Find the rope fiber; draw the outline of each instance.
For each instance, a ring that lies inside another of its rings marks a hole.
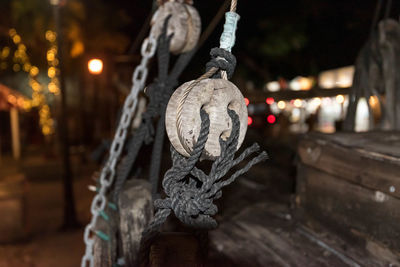
[[[221,155],[213,162],[211,170],[208,175],[195,166],[199,159],[203,151],[208,138],[210,123],[208,114],[203,110],[201,110],[201,130],[197,141],[189,158],[182,156],[171,146],[171,153],[173,165],[166,173],[162,184],[167,198],[155,200],[154,205],[157,211],[154,219],[142,234],[140,258],[141,264],[146,264],[147,258],[147,252],[152,242],[160,230],[161,225],[165,222],[167,218],[173,210],[176,217],[185,225],[192,228],[208,230],[213,229],[217,227],[217,223],[213,217],[217,212],[219,208],[212,202],[222,196],[222,188],[234,182],[238,177],[246,172],[254,165],[269,158],[264,150],[252,159],[243,167],[235,172],[228,179],[222,179],[230,170],[252,154],[259,151],[259,144],[254,144],[242,152],[238,158],[234,159],[238,142],[240,127],[239,116],[232,110],[228,109],[227,111],[233,122],[232,131],[230,137],[225,141],[220,137]]]

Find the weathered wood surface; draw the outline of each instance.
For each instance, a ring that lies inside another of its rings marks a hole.
[[[339,235],[356,244],[384,261],[400,265],[400,171],[400,132],[371,132],[362,134],[348,133],[339,133],[328,135],[314,133],[308,135],[300,142],[298,150],[300,158],[298,166],[296,203],[298,207],[299,219],[313,227],[318,224],[328,227]]]
[[[298,152],[302,163],[330,174],[360,185],[373,190],[377,190],[394,197],[400,198],[400,132],[378,133],[372,133],[357,134],[351,133],[339,133],[331,135],[316,134],[310,134],[300,142]]]
[[[238,144],[239,149],[244,139],[247,129],[247,122],[248,118],[247,109],[243,96],[238,88],[232,83],[226,80],[220,79],[206,79],[201,81],[193,87],[191,91],[186,94],[186,89],[191,85],[193,81],[184,84],[175,90],[168,104],[166,112],[166,130],[171,143],[178,152],[185,156],[189,156],[194,144],[197,140],[201,129],[201,122],[200,111],[202,108],[208,113],[210,120],[210,131],[203,155],[203,158],[211,159],[220,155],[220,146],[219,139],[221,135],[223,139],[229,138],[232,128],[232,121],[227,112],[228,107],[233,110],[238,114],[240,122],[240,128]]]
[[[156,240],[152,245],[150,249],[149,258],[151,267],[199,267],[203,266],[203,261],[200,244],[196,237],[191,234],[187,233],[173,233],[162,233],[158,236]]]
[[[151,186],[149,182],[145,180],[131,179],[126,182],[125,189],[121,192],[118,205],[120,216],[119,225],[122,242],[122,247],[126,264],[132,267],[137,259],[137,257],[139,250],[142,233],[153,218],[153,206],[151,192]]]
[[[96,228],[105,233],[110,238],[109,242],[96,237],[94,245],[94,257],[95,259],[94,266],[105,267],[110,267],[117,262],[117,243],[117,234],[122,242],[122,250],[126,266],[133,266],[137,259],[138,255],[140,241],[143,230],[150,222],[153,216],[153,209],[151,193],[151,185],[147,180],[131,179],[126,182],[123,190],[120,194],[118,204],[118,212],[110,208],[106,208],[106,213],[110,219],[106,220],[102,217],[99,218]],[[119,227],[119,233],[116,232]]]
[[[114,216],[110,216],[110,220],[106,221],[100,218],[97,224],[97,229],[100,229],[104,233],[110,237],[109,241],[102,240],[100,237],[96,236],[93,248],[94,254],[93,252],[94,260],[94,266],[99,267],[111,267],[116,262],[117,258],[116,253],[118,252],[115,250],[116,246],[116,234],[117,218],[115,218],[115,213]],[[111,215],[110,211],[107,212]]]
[[[330,243],[322,241],[321,237],[310,230],[300,225],[294,220],[287,206],[279,205],[272,203],[260,203],[248,207],[229,221],[222,223],[218,229],[210,232],[210,238],[212,251],[207,266],[312,266],[387,266],[387,262],[383,262],[373,257],[367,252],[363,251],[358,248],[353,248],[352,244],[347,244],[347,252],[340,249],[333,236],[329,238]]]
[[[395,263],[399,265],[400,253],[400,200],[396,198],[381,192],[372,190],[349,182],[316,169],[300,165],[298,171],[298,185],[296,202],[303,213],[303,220],[308,221],[314,219],[339,234],[357,240],[361,247],[368,249],[368,245],[374,244],[382,249],[389,248],[394,251],[390,254],[397,255],[397,259]],[[376,256],[381,257],[378,253]]]

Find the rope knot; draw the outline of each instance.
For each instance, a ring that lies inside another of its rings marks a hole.
[[[206,65],[206,71],[208,71],[212,68],[214,67],[227,72],[228,79],[230,79],[233,75],[236,65],[236,59],[234,55],[230,52],[222,48],[212,48],[210,54],[212,58]],[[221,78],[220,72],[216,72],[218,73],[214,74],[213,78]]]

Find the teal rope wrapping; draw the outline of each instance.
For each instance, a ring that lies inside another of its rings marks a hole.
[[[235,12],[229,12],[225,13],[225,19],[224,30],[221,36],[220,41],[220,48],[222,48],[230,52],[231,52],[232,48],[234,45],[236,40],[236,36],[237,24],[240,18],[240,16]]]
[[[105,241],[109,241],[110,239],[110,237],[106,234],[103,232],[99,230],[98,230],[95,232],[98,237]]]

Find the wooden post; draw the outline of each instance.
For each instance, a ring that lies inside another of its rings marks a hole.
[[[118,242],[116,235],[119,229],[119,235],[121,239],[122,250],[125,262],[125,266],[133,266],[137,260],[142,232],[150,222],[153,216],[153,209],[151,191],[151,186],[149,182],[143,179],[129,179],[126,183],[122,191],[119,196],[118,203],[118,212],[107,209],[106,213],[109,215],[109,221],[105,222],[104,217],[100,219],[97,227],[109,237],[109,242],[98,238],[95,239],[94,250],[95,266],[102,267],[111,267],[117,260],[116,242]],[[119,218],[117,217],[119,213]]]
[[[18,111],[16,107],[12,107],[10,110],[10,121],[11,127],[12,141],[12,145],[13,157],[15,160],[19,160],[21,154],[20,143],[19,124]]]

